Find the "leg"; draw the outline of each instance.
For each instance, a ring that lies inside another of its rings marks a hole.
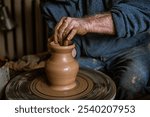
[[[136,36],[128,38],[117,38],[117,37],[95,34],[88,34],[84,36],[76,36],[73,41],[74,41],[75,45],[76,43],[78,57],[80,57],[80,55],[98,59],[101,58],[105,58],[107,59],[112,57],[115,56],[122,51],[124,51],[134,47],[138,46],[142,44],[146,44],[150,42],[150,34],[148,33],[140,33],[142,34],[137,34]]]
[[[101,61],[98,59],[86,57],[81,57],[78,59],[77,60],[81,68],[91,68],[91,69],[104,71],[105,63],[102,61]]]
[[[117,84],[118,92],[116,100],[117,99],[134,99],[145,94],[145,90],[148,86],[147,85],[150,75],[149,77],[150,69],[150,49],[149,45],[144,45],[142,46],[136,47],[125,52],[119,54],[114,58],[112,58],[112,60],[108,66],[108,70],[110,75],[116,83]]]
[[[86,67],[91,68],[96,70],[99,69],[101,70],[102,69],[100,68],[104,69],[105,65],[106,60],[107,61],[114,56],[115,56],[122,52],[123,51],[130,49],[136,46],[141,44],[148,43],[149,39],[148,37],[150,36],[149,34],[140,34],[135,37],[125,39],[121,38],[117,38],[110,36],[108,36],[104,35],[104,36],[96,34],[90,34],[83,36],[78,36],[80,35],[75,36],[74,40],[72,41],[75,43],[77,52],[77,56],[76,57],[81,67]],[[103,70],[101,71],[105,71]]]

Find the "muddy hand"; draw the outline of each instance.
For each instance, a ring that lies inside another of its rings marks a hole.
[[[85,35],[87,32],[88,27],[89,23],[85,18],[75,18],[67,17],[63,17],[60,21],[56,26],[54,35],[54,39],[55,43],[59,43],[61,45],[65,45],[63,44],[67,45],[68,41],[72,40],[75,35],[77,34],[81,35]]]

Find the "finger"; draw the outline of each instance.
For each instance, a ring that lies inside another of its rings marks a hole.
[[[52,35],[52,36],[48,38],[48,43],[52,43],[50,42],[54,41],[54,35]]]
[[[58,43],[58,39],[57,34],[58,36],[57,31],[58,30],[55,30],[54,35],[54,42],[57,43]]]
[[[57,32],[55,32],[54,37],[54,42],[57,43],[58,43],[58,39],[57,41],[58,38],[57,37]]]
[[[73,39],[72,38],[76,35],[77,31],[77,29],[75,27],[74,30],[73,28],[69,34],[66,39],[69,41]]]
[[[48,41],[47,46],[49,53],[51,51],[49,47],[51,42],[54,40],[54,35],[52,35],[52,36],[48,38]]]
[[[56,25],[55,30],[58,30],[59,28],[67,17],[62,17],[62,18],[58,24]]]
[[[63,34],[63,39],[67,39],[66,38],[69,34],[73,28],[74,26],[74,25],[70,23],[66,28]]]
[[[69,34],[72,30],[74,28],[75,24],[70,17],[69,19],[68,17],[69,22],[67,27],[65,29],[63,35],[63,39],[66,40],[66,38],[67,38]]]
[[[54,42],[57,43],[58,43],[58,38],[59,40],[58,35],[59,34],[58,31],[59,27],[62,25],[63,21],[66,17],[63,17],[60,21],[56,26],[55,29],[54,38]]]
[[[63,39],[64,36],[66,32],[65,33],[67,26],[68,28],[69,20],[65,19],[64,20],[62,24],[59,28],[58,30],[59,34],[58,35],[60,39]]]
[[[74,23],[73,25],[72,22],[69,20],[67,23],[67,25],[64,30],[63,37],[63,38],[67,38],[66,37],[73,28],[74,27]]]
[[[47,44],[48,48],[50,44],[54,39],[54,35],[52,35],[52,36],[48,38]]]

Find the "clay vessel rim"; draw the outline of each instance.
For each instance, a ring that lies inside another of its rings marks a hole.
[[[50,48],[61,49],[61,50],[65,49],[63,50],[67,49],[71,49],[75,47],[75,44],[71,44],[67,46],[60,46],[60,45],[53,42],[52,41],[49,45]]]

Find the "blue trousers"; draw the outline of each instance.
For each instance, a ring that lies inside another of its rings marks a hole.
[[[142,46],[135,47],[122,52],[110,58],[102,58],[100,59],[88,57],[80,57],[78,60],[79,63],[81,67],[86,67],[104,72],[112,78],[116,84],[118,90],[116,99],[134,99],[147,94],[149,92],[149,88],[150,84],[149,83],[150,63],[150,45],[140,45]]]
[[[136,99],[141,96],[145,95],[150,91],[149,86],[150,86],[149,82],[150,74],[150,33],[148,32],[145,32],[138,34],[135,36],[128,38],[118,38],[114,36],[101,35],[97,34],[88,34],[84,36],[81,36],[77,35],[73,40],[76,46],[77,54],[76,58],[78,61],[80,65],[80,67],[86,67],[101,71],[105,73],[111,77],[114,81],[116,83],[117,89],[117,94],[116,99]],[[84,13],[79,13],[73,3],[69,5],[67,4],[58,4],[49,2],[45,2],[47,3],[42,4],[42,13],[44,17],[48,24],[49,30],[49,34],[51,35],[56,24],[63,16],[79,17],[79,16]],[[70,11],[69,8],[70,5],[73,5],[70,7]]]
[[[143,39],[143,43],[141,43],[137,45],[133,45],[136,43],[131,44],[130,41],[134,38],[139,39],[135,37],[126,40],[124,39],[112,39],[106,36],[102,37],[98,36],[96,39],[96,37],[92,35],[83,37],[77,37],[72,41],[74,41],[76,45],[77,51],[79,55],[77,55],[77,59],[80,65],[80,67],[85,67],[101,71],[105,73],[111,77],[114,81],[116,83],[117,87],[118,90],[116,99],[134,99],[136,98],[147,94],[149,87],[150,84],[148,84],[150,75],[150,43],[144,43],[145,42],[150,39],[146,33],[145,36],[148,37],[144,39],[144,37],[142,33],[141,38],[139,34],[137,37],[138,37]],[[90,39],[90,43],[86,43],[89,41]]]

